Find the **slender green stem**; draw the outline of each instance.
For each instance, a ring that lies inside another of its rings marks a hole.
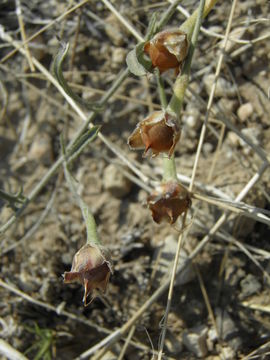
[[[184,23],[187,34],[190,41],[190,45],[188,55],[183,68],[181,75],[177,77],[174,86],[174,93],[171,99],[167,108],[167,111],[175,114],[179,116],[182,106],[186,89],[188,85],[189,79],[189,75],[192,59],[197,42],[199,32],[203,16],[207,14],[210,11],[209,6],[214,6],[214,1],[210,2],[209,0],[204,7],[205,1],[203,0],[200,3],[199,9],[195,11],[191,17]],[[167,181],[173,179],[177,181],[177,175],[174,157],[169,158],[164,156],[163,163],[163,181]],[[192,17],[192,21],[188,20]],[[161,98],[161,104],[162,102],[162,96]],[[181,29],[184,27],[182,25]]]
[[[176,180],[177,182],[177,176],[175,162],[174,155],[172,155],[169,159],[168,155],[164,154],[163,157],[163,182],[167,182],[172,180]],[[162,107],[162,109],[166,109],[167,105],[167,100],[165,92],[164,85],[163,81],[160,75],[160,73],[158,69],[155,70],[155,71],[157,82],[160,100]]]
[[[176,0],[170,5],[166,12],[164,12],[159,22],[156,27],[156,32],[158,32],[162,29],[163,25],[167,23],[174,13],[178,5],[181,1],[182,0]]]
[[[199,8],[198,7],[193,13],[180,27],[180,31],[181,30],[187,33],[188,39],[190,41],[192,36],[195,25],[199,10]],[[203,12],[203,18],[205,18],[214,6],[217,1],[218,0],[206,0]]]
[[[161,79],[160,73],[158,68],[156,68],[155,71],[156,78],[158,87],[159,95],[162,108],[162,109],[166,109],[167,105],[168,105],[165,91],[164,87],[164,83],[162,77]]]
[[[188,85],[189,81],[189,76],[192,59],[197,42],[200,27],[202,20],[202,18],[206,17],[209,12],[215,4],[217,0],[208,0],[205,2],[200,2],[199,8],[184,22],[180,28],[182,31],[186,32],[190,44],[189,48],[189,52],[184,66],[181,74],[177,78],[174,85],[173,91],[173,95],[169,103],[167,110],[168,112],[172,112],[179,116],[182,106],[186,89]],[[196,22],[198,15],[200,21]]]
[[[78,193],[75,185],[75,181],[72,177],[70,173],[68,168],[66,154],[63,139],[61,136],[61,144],[62,152],[64,157],[64,161],[63,164],[65,177],[70,190],[74,196],[80,208],[85,222],[87,234],[87,244],[100,244],[100,242],[97,231],[96,224],[95,220],[89,208],[84,202],[80,195]]]
[[[87,244],[91,244],[89,245],[96,244],[100,244],[101,242],[100,240],[97,232],[97,228],[94,216],[92,214],[89,208],[81,199],[80,206],[84,220],[86,225],[87,239]]]
[[[174,156],[173,154],[170,158],[166,155],[164,155],[163,160],[163,182],[167,182],[173,180],[178,181],[177,176],[175,160]]]

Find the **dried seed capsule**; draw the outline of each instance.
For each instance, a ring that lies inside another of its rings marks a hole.
[[[154,38],[147,42],[144,47],[144,51],[148,54],[151,59],[153,67],[157,67],[161,73],[171,69],[181,70],[182,63],[186,57],[188,52],[188,42],[186,33],[183,32],[177,29],[172,29],[170,30],[165,30],[155,35]]]
[[[152,213],[153,220],[159,224],[163,221],[174,224],[179,216],[183,213],[188,210],[191,205],[191,201],[190,194],[181,184],[175,181],[171,181],[161,185],[160,189],[154,192],[148,197],[147,202],[148,206]]]
[[[72,267],[70,272],[64,272],[64,283],[79,282],[84,286],[84,295],[83,299],[85,307],[87,304],[87,299],[88,295],[92,293],[92,297],[90,302],[94,299],[95,295],[94,293],[97,289],[102,291],[104,293],[106,290],[112,268],[110,260],[110,255],[107,249],[101,246],[96,245],[94,246],[86,244],[76,253],[73,259]]]
[[[156,111],[143,120],[138,123],[135,129],[128,139],[128,143],[131,149],[145,149],[144,156],[151,148],[152,156],[156,156],[160,153],[166,153],[170,156],[172,155],[175,147],[180,137],[180,128],[177,119],[171,115],[162,111]]]

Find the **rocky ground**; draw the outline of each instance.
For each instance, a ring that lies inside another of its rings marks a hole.
[[[0,277],[0,337],[30,359],[73,359],[96,344],[113,331],[123,325],[170,276],[181,223],[174,226],[154,224],[146,205],[147,187],[101,139],[95,139],[73,164],[71,170],[79,185],[80,194],[93,212],[103,244],[111,249],[114,266],[106,296],[96,299],[86,308],[82,304],[83,289],[77,284],[63,285],[62,274],[70,269],[74,254],[85,242],[85,230],[80,210],[67,185],[61,167],[1,238]],[[270,358],[269,260],[270,252],[268,225],[232,213],[195,259],[176,280],[164,351],[168,359],[251,359],[252,352],[261,359]],[[223,62],[196,177],[195,192],[234,200],[263,164],[262,154],[270,151],[269,53],[269,6],[266,1],[237,1],[232,23],[231,38]],[[1,35],[0,86],[1,109],[0,118],[0,188],[11,194],[21,191],[26,196],[37,186],[60,155],[60,133],[66,138],[71,140],[83,121],[66,102],[61,94],[37,68],[32,72],[27,57],[18,53],[3,59],[15,47]],[[117,19],[102,1],[91,1],[57,21],[29,43],[30,54],[52,73],[52,61],[59,46],[59,39],[70,43],[70,50],[64,65],[64,75],[79,95],[91,101],[97,100],[111,85],[125,65],[126,54],[137,44],[134,36]],[[182,115],[182,135],[176,149],[176,164],[183,183],[191,176],[200,134],[232,3],[219,1],[203,24],[206,31],[201,33],[193,61],[191,78]],[[137,123],[151,111],[159,108],[159,99],[154,78],[138,78],[130,75],[103,110],[96,117],[94,123],[102,126],[101,131],[119,152],[147,177],[151,186],[162,178],[162,158],[142,159],[142,152],[130,152],[126,141]],[[143,315],[136,324],[132,340],[125,353],[124,359],[152,359],[152,350],[157,350],[167,296],[167,290]],[[182,257],[186,256],[201,242],[223,213],[222,209],[205,201],[193,200]],[[67,2],[33,0],[21,2],[25,31],[27,38],[75,5],[75,1]],[[142,0],[110,1],[136,30],[144,35],[153,11],[160,14],[168,7],[168,3]],[[264,172],[242,201],[269,211],[269,169]],[[4,0],[0,3],[0,23],[13,40],[22,40],[15,8],[21,3]],[[1,199],[1,225],[5,224],[15,211]],[[124,343],[120,340],[101,359],[118,359]],[[168,25],[179,26],[185,17],[177,10]],[[174,73],[165,73],[166,91],[170,96]],[[181,4],[191,13],[197,3],[193,1]]]

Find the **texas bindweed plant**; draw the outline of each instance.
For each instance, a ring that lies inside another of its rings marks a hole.
[[[203,19],[215,5],[216,0],[200,1],[199,8],[178,28],[162,30],[155,14],[152,18],[144,41],[138,44],[127,56],[128,74],[131,73],[136,76],[148,76],[153,73],[156,77],[162,110],[151,113],[146,118],[139,122],[127,141],[131,150],[144,149],[144,156],[163,156],[163,178],[161,183],[148,197],[147,201],[148,207],[152,214],[153,220],[157,223],[167,222],[171,225],[175,224],[179,217],[184,214],[182,225],[184,226],[186,215],[191,205],[192,194],[178,180],[175,164],[174,153],[175,147],[181,137],[181,110],[186,89],[188,84],[191,64],[198,37],[200,26]],[[78,194],[75,183],[69,172],[67,159],[72,155],[72,151],[66,154],[62,140],[65,176],[71,191],[74,195],[81,209],[87,231],[87,242],[74,256],[71,271],[64,274],[64,282],[69,283],[75,281],[80,282],[84,287],[84,306],[88,305],[99,291],[105,292],[112,269],[112,265],[108,249],[101,245],[94,218],[89,209]],[[69,86],[65,80],[62,71],[62,65],[68,51],[68,43],[57,53],[54,63],[54,72],[57,79],[62,88],[71,98],[87,108],[96,112],[102,110],[101,103],[87,103],[76,94]],[[162,78],[163,74],[168,70],[173,70],[176,78],[172,91],[171,99],[167,101]],[[89,295],[91,300],[87,302]]]

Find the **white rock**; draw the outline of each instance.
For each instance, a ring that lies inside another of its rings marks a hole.
[[[242,134],[249,138],[255,145],[260,145],[261,136],[262,130],[260,126],[253,126],[255,127],[245,128],[241,130]],[[240,145],[244,147],[248,145],[246,143],[244,140],[240,139]]]
[[[239,118],[242,122],[246,121],[252,114],[254,110],[252,105],[249,101],[248,103],[243,104],[238,108],[237,113],[237,114]]]
[[[124,63],[126,56],[126,50],[124,48],[118,47],[114,49],[112,53],[112,63],[113,67],[117,67],[122,64]]]
[[[239,146],[240,142],[240,139],[238,135],[232,131],[229,131],[227,135],[227,139],[230,144],[235,146]]]
[[[195,108],[190,108],[192,109],[187,109],[187,116],[186,114],[183,118],[183,122],[190,128],[194,129],[198,129],[199,128],[201,124],[200,119],[200,114],[199,110]]]
[[[203,144],[202,150],[205,156],[207,156],[211,153],[212,153],[214,148],[213,144],[212,144],[208,142],[207,142]]]
[[[183,333],[183,343],[187,348],[190,351],[196,355],[197,357],[202,358],[206,356],[208,351],[206,341],[207,331],[207,327],[203,325],[200,325]]]
[[[235,351],[232,348],[228,347],[223,347],[221,352],[220,354],[220,358],[223,360],[234,360],[236,357]]]

